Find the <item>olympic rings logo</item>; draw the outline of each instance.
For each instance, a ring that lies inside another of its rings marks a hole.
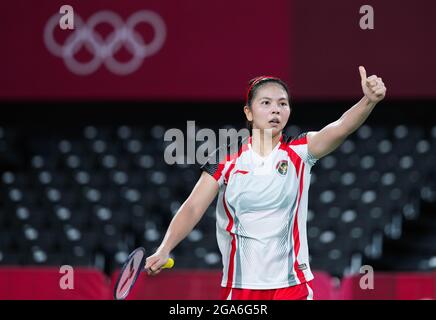
[[[118,15],[111,11],[104,10],[96,13],[90,17],[86,24],[83,21],[78,15],[75,15],[75,31],[70,34],[66,39],[63,44],[59,44],[54,37],[54,32],[59,22],[59,14],[56,14],[49,19],[45,26],[44,33],[44,41],[47,48],[53,55],[63,58],[65,64],[70,71],[78,75],[88,75],[93,73],[103,64],[113,73],[119,75],[127,75],[137,70],[142,64],[144,58],[149,57],[158,52],[164,44],[166,37],[166,27],[162,18],[156,12],[145,10],[139,11],[131,15],[124,24],[122,20]],[[134,28],[141,23],[147,23],[153,28],[154,36],[151,42],[146,44],[141,36]],[[114,55],[123,45],[133,57],[127,62],[121,62],[115,59]],[[93,55],[92,60],[85,62],[81,62],[76,59],[75,54],[84,46]],[[109,23],[113,28],[113,32],[104,39],[95,29],[100,23]]]

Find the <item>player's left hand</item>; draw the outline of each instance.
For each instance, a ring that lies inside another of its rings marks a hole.
[[[153,276],[158,274],[161,272],[162,268],[168,260],[169,258],[169,254],[158,250],[157,252],[150,256],[146,258],[146,263],[144,267],[148,274]]]
[[[377,103],[385,97],[386,93],[386,88],[381,78],[375,75],[371,75],[371,76],[367,78],[366,71],[364,67],[360,65],[359,70],[361,78],[361,83],[363,92],[370,102]]]

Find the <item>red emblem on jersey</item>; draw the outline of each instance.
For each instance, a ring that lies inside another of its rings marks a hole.
[[[235,174],[240,173],[241,174],[245,174],[249,173],[249,171],[243,170],[237,170],[233,173]]]
[[[286,160],[282,160],[277,163],[276,168],[277,171],[280,175],[285,176],[287,174],[288,166],[288,161]]]

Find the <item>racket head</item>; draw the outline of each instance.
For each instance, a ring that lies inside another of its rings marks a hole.
[[[119,275],[114,288],[114,300],[124,300],[130,292],[138,277],[144,268],[145,264],[146,257],[144,248],[140,247],[132,252],[127,259],[122,268]]]

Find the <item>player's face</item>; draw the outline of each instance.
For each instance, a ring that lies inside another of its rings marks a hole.
[[[289,118],[291,112],[288,99],[288,95],[281,85],[274,83],[267,83],[258,89],[252,103],[252,106],[250,112],[246,112],[247,118],[253,125],[253,129],[258,129],[263,130],[268,129],[272,129],[272,135],[275,136],[280,133],[285,126]]]

